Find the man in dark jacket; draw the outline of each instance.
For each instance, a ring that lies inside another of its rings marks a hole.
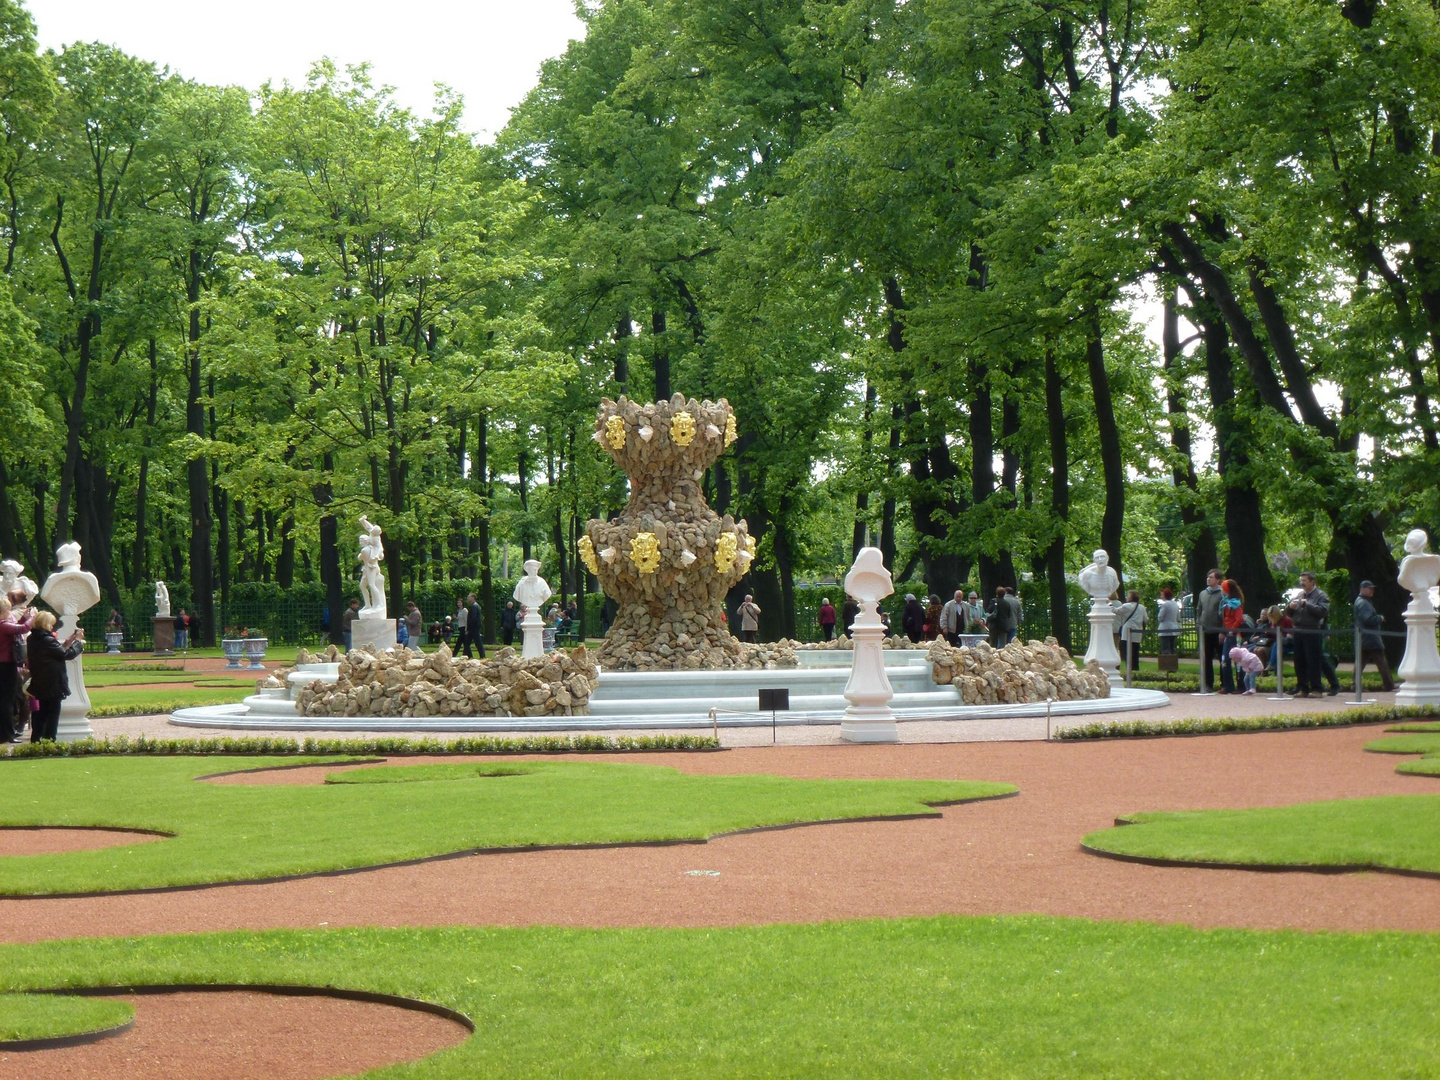
[[[1328,622],[1330,602],[1327,594],[1317,586],[1314,576],[1307,572],[1298,576],[1302,594],[1288,605],[1287,611],[1296,627],[1295,639],[1298,697],[1308,697],[1312,691],[1318,696],[1322,691],[1325,666],[1322,633]],[[1329,692],[1333,696],[1339,691],[1333,687]]]
[[[912,643],[921,643],[924,639],[925,609],[913,593],[906,593],[905,604],[902,614],[902,629]]]
[[[993,609],[988,622],[995,647],[1002,648],[1016,637],[1020,614],[1020,607],[1017,599],[1009,595],[1008,589],[1003,586],[997,586]]]
[[[29,694],[40,703],[32,722],[31,742],[56,741],[61,706],[64,698],[69,696],[70,689],[66,665],[84,650],[84,629],[78,629],[62,645],[54,636],[55,616],[49,612],[44,611],[36,613],[27,644],[30,677]]]
[[[1223,610],[1224,595],[1220,588],[1222,577],[1218,569],[1211,569],[1207,575],[1206,588],[1196,595],[1197,625],[1203,651],[1201,666],[1201,691],[1207,693],[1214,692],[1215,665],[1220,656],[1224,637]],[[1234,689],[1230,667],[1222,666],[1223,687],[1227,692]]]
[[[482,660],[486,657],[484,641],[483,618],[476,594],[472,592],[467,597],[467,627],[468,635],[464,651],[467,658],[471,657],[471,644],[478,650],[478,655]]]
[[[502,611],[501,616],[501,627],[503,643],[507,646],[511,646],[518,623],[518,614],[514,600],[509,600]]]
[[[1380,634],[1383,618],[1373,605],[1374,585],[1370,580],[1360,582],[1359,593],[1353,607],[1355,623],[1360,632],[1360,661],[1356,676],[1358,686],[1365,665],[1373,663],[1381,675],[1383,692],[1393,692],[1396,688]]]

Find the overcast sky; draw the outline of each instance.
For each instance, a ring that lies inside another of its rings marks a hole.
[[[584,32],[571,0],[248,0],[241,5],[171,0],[27,0],[43,47],[58,47],[80,40],[102,41],[202,82],[257,88],[264,80],[302,82],[312,62],[326,55],[341,65],[369,60],[377,83],[393,85],[402,104],[427,113],[436,81],[450,85],[465,96],[467,129],[490,136],[506,124],[509,112],[535,84],[541,61],[564,52],[568,42]]]

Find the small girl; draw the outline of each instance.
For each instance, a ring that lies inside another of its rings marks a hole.
[[[1228,655],[1231,662],[1236,669],[1240,671],[1245,688],[1242,693],[1246,695],[1252,695],[1256,693],[1256,682],[1258,675],[1264,668],[1264,662],[1252,651],[1242,646],[1233,646]]]

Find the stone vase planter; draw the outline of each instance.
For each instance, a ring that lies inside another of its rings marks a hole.
[[[123,638],[123,633],[119,632],[110,633],[109,631],[105,635],[108,654],[119,654],[121,651],[121,646]]]
[[[268,643],[268,638],[249,638],[243,640],[245,657],[250,661],[249,667],[253,669],[262,669]]]
[[[222,639],[221,644],[222,649],[228,661],[226,669],[238,669],[242,667],[241,659],[245,655],[246,647],[246,639]]]

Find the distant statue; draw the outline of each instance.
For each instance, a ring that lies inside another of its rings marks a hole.
[[[155,584],[155,590],[156,618],[171,618],[171,603],[167,585],[164,581],[157,580]]]
[[[1115,570],[1108,565],[1109,555],[1104,549],[1096,549],[1093,553],[1093,562],[1082,569],[1078,576],[1078,582],[1083,590],[1091,597],[1092,601],[1108,601],[1119,587],[1119,580]]]
[[[1440,581],[1440,556],[1426,551],[1428,536],[1424,530],[1416,529],[1407,534],[1404,544],[1407,554],[1400,564],[1397,583],[1413,595],[1408,610],[1417,613],[1430,613],[1436,610],[1429,593]]]
[[[528,611],[538,613],[541,607],[553,594],[549,584],[537,574],[541,564],[538,560],[531,559],[524,562],[525,576],[520,579],[513,592],[513,598]]]
[[[894,592],[892,576],[883,563],[883,557],[879,548],[865,547],[860,551],[844,581],[845,592],[863,605],[877,603]]]
[[[23,602],[26,606],[31,603],[39,592],[39,586],[31,579],[23,575],[24,566],[14,559],[6,559],[0,562],[0,593],[13,600],[17,596],[23,596]]]
[[[382,530],[362,515],[358,521],[363,531],[359,537],[358,561],[362,564],[360,587],[362,602],[359,618],[387,620],[386,584],[380,565],[384,558],[384,551],[381,536]]]

